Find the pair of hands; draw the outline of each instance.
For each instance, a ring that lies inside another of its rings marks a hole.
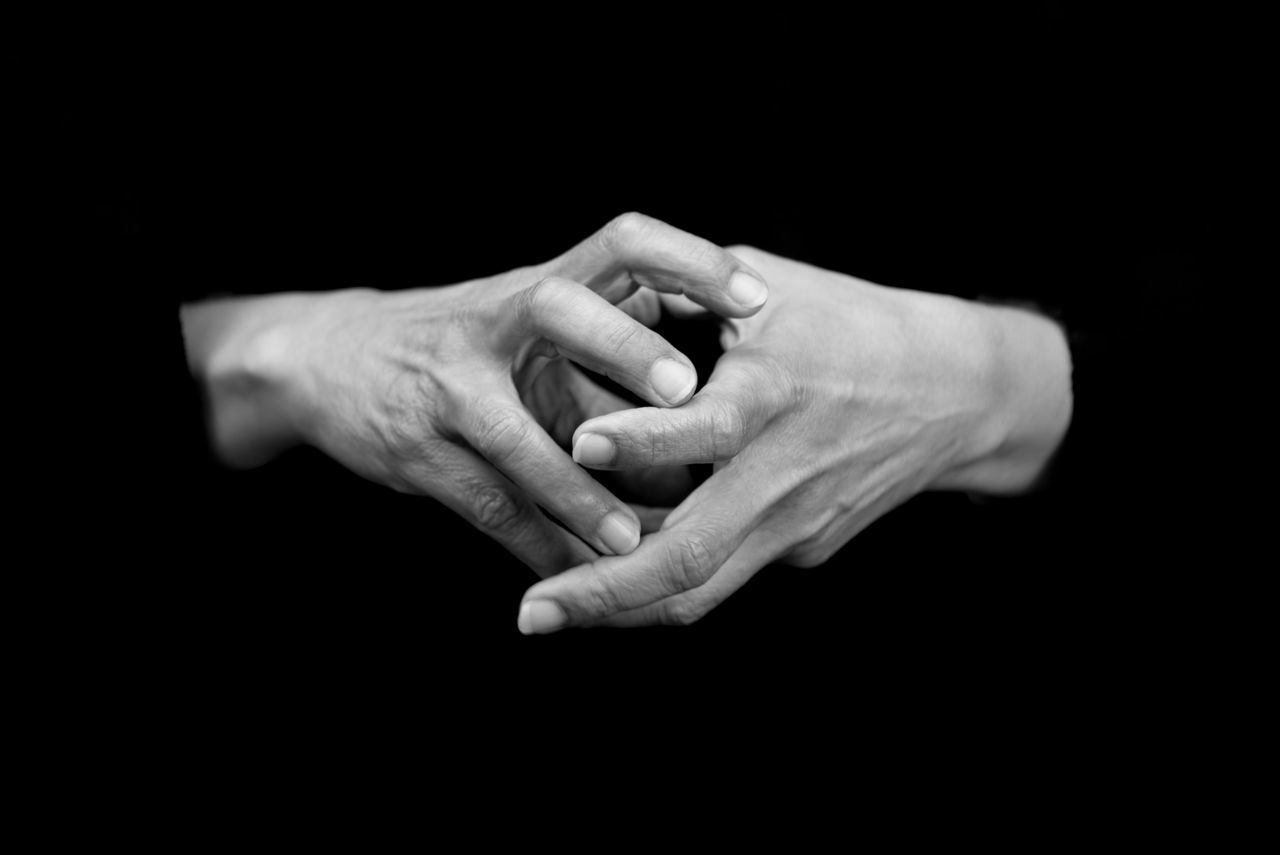
[[[325,295],[288,294],[183,307],[191,367],[208,383],[212,434],[225,460],[254,466],[293,442],[311,442],[363,476],[405,491],[433,496],[485,531],[545,578],[526,593],[517,621],[522,632],[550,632],[567,625],[692,623],[772,560],[811,566],[822,562],[875,518],[924,488],[1017,491],[1032,482],[1064,432],[1070,411],[1069,362],[1060,330],[1036,315],[919,293],[888,289],[746,248],[727,250],[634,213],[618,218],[582,244],[548,263],[446,288],[387,293],[361,290]],[[706,311],[725,317],[723,358],[697,395],[692,364],[647,326],[665,312],[682,315]],[[652,506],[627,506],[573,461],[607,471]],[[592,382],[574,363],[606,375],[654,406],[636,408]],[[685,464],[715,463],[714,474],[674,508],[668,507],[693,486]]]

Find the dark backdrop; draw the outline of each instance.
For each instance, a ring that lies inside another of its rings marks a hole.
[[[130,506],[129,565],[85,581],[85,596],[130,604],[117,628],[163,679],[194,674],[212,705],[307,689],[328,700],[449,704],[459,686],[505,692],[512,671],[535,677],[538,692],[573,698],[587,678],[637,692],[664,691],[677,679],[732,679],[777,702],[762,674],[800,684],[932,692],[941,704],[999,688],[1038,706],[1060,704],[1062,683],[1135,687],[1195,648],[1195,623],[1180,612],[1190,578],[1174,566],[1200,549],[1184,440],[1199,424],[1186,392],[1208,383],[1191,339],[1215,269],[1211,166],[1194,141],[1213,113],[1213,95],[1177,31],[1158,19],[1101,17],[1046,3],[1014,15],[802,23],[777,14],[703,27],[657,14],[590,38],[580,33],[446,26],[417,43],[288,39],[89,51],[74,58],[19,54],[10,69],[38,89],[47,146],[66,166],[48,185],[56,209],[73,220],[93,286],[146,318],[146,334],[119,344],[140,424],[126,458],[165,479]],[[252,472],[225,472],[204,453],[194,388],[185,374],[175,312],[179,301],[211,294],[449,283],[548,259],[625,210],[639,210],[722,244],[744,243],[889,285],[1037,305],[1067,325],[1077,360],[1077,420],[1046,490],[1024,498],[979,503],[957,494],[926,494],[889,514],[817,570],[769,567],[695,627],[521,638],[514,627],[519,597],[534,575],[434,503],[371,486],[307,449]]]

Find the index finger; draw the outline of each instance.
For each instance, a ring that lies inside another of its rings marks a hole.
[[[597,551],[607,553],[624,553],[632,550],[640,538],[639,523],[630,509],[572,461],[513,395],[509,398],[483,394],[465,403],[457,426],[461,437],[479,454]]]
[[[661,531],[642,539],[639,546],[629,555],[603,558],[568,570],[531,587],[523,597],[518,625],[524,634],[552,632],[568,626],[595,623],[616,614],[646,606],[682,592],[696,589],[711,579],[756,528],[769,504],[764,491],[755,489],[752,470],[736,459],[695,490],[675,512]]]
[[[573,455],[578,464],[596,469],[620,469],[721,462],[738,455],[785,405],[785,391],[776,374],[747,360],[722,358],[705,386],[683,406],[666,409],[648,407],[624,408],[585,419],[574,432]]]
[[[615,303],[625,299],[637,285],[668,294],[682,294],[709,310],[724,317],[748,317],[758,312],[768,298],[768,288],[762,276],[736,257],[715,244],[653,218],[637,213],[627,213],[615,218],[595,234],[549,264],[547,269],[549,273],[581,282]]]

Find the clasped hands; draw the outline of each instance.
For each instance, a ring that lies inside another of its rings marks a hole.
[[[693,623],[767,564],[819,565],[879,516],[926,488],[1013,494],[1035,482],[1067,429],[1071,411],[1070,356],[1061,329],[1036,313],[880,286],[745,247],[720,248],[651,218],[627,213],[552,262],[442,288],[387,292],[366,289],[211,301],[182,307],[189,364],[207,389],[211,441],[230,465],[256,466],[291,444],[312,443],[357,473],[403,492],[434,496],[543,576],[523,597],[516,624],[525,633],[546,633],[568,626]],[[724,353],[700,390],[690,360],[649,328],[663,313],[683,318],[707,311],[721,317]],[[578,366],[603,374],[650,404],[639,408],[594,383]],[[598,471],[646,505],[624,503],[586,470]],[[713,475],[695,488],[686,466],[713,463]]]

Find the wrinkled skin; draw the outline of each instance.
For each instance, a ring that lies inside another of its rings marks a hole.
[[[944,296],[886,288],[742,246],[731,250],[770,282],[770,303],[754,317],[726,321],[722,338],[726,350],[705,387],[691,401],[675,409],[629,408],[587,420],[575,433],[575,460],[600,470],[713,462],[716,471],[628,555],[600,557],[533,586],[525,595],[518,621],[523,632],[549,632],[567,625],[632,625],[694,622],[771,561],[806,567],[820,565],[870,523],[921,490],[943,488],[1008,494],[1030,487],[1060,441],[1070,417],[1070,361],[1059,327],[1031,312],[980,305]],[[637,295],[680,315],[699,310],[681,297]]]
[[[645,302],[626,300],[640,288],[689,298],[722,315],[744,317],[758,310],[768,293],[759,277],[722,249],[650,218],[632,214],[616,219],[586,241],[550,262],[448,287],[391,292],[358,289],[325,294],[291,294],[204,303],[183,307],[183,323],[192,367],[208,386],[215,446],[232,465],[257,465],[293,443],[311,443],[362,476],[404,492],[436,497],[544,576],[603,554],[622,554],[634,548],[641,532],[635,512],[574,462],[562,448],[579,422],[629,405],[590,382],[570,361],[608,376],[655,406],[677,406],[692,394],[697,376],[688,359],[616,304],[627,301],[634,313],[654,312]],[[652,496],[687,489],[687,473],[671,470],[635,482]],[[545,517],[539,506],[554,515],[564,529]]]

